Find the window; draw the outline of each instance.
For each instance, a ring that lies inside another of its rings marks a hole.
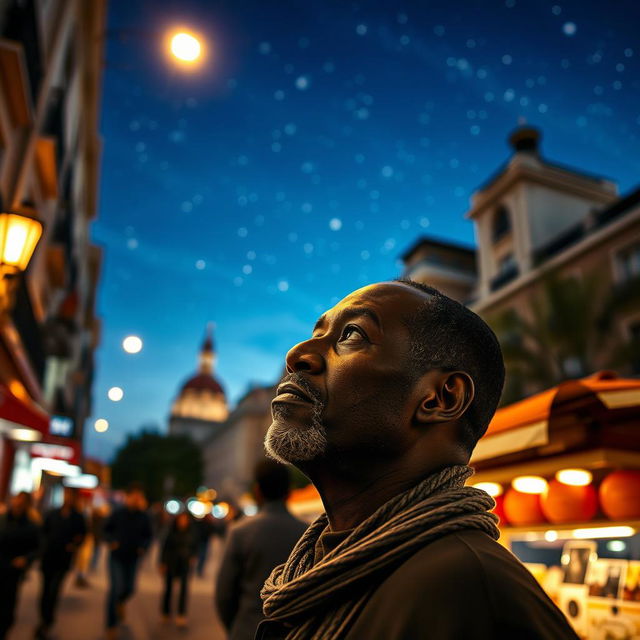
[[[511,224],[509,212],[504,206],[500,206],[497,210],[494,216],[492,234],[493,242],[496,242],[506,235],[511,232]]]
[[[517,269],[517,264],[515,258],[511,252],[500,259],[498,265],[498,273],[502,274],[510,272]]]
[[[640,275],[640,242],[638,242],[628,246],[617,254],[616,259],[620,282],[626,282]]]

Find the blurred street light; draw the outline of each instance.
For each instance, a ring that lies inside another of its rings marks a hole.
[[[1,212],[0,217],[0,312],[5,313],[9,311],[12,305],[15,288],[16,277],[26,269],[42,234],[43,227],[39,220],[13,212]]]
[[[137,336],[132,335],[125,338],[122,343],[123,348],[127,353],[134,354],[138,353],[142,350],[143,344],[142,340]]]
[[[119,387],[115,386],[108,390],[108,398],[114,402],[118,402],[123,398],[124,394],[123,390]]]
[[[99,433],[103,433],[107,431],[109,427],[109,423],[106,419],[100,418],[95,421],[94,425],[95,431]]]
[[[186,32],[180,32],[172,36],[170,43],[170,49],[173,56],[183,62],[191,63],[195,62],[200,58],[202,51],[202,47],[198,38],[191,34]]]

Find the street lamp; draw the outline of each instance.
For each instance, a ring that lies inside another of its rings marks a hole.
[[[167,49],[172,59],[183,67],[189,67],[194,68],[198,66],[204,56],[205,52],[204,43],[202,38],[192,32],[185,30],[180,29],[169,32],[166,39]]]
[[[17,275],[25,271],[34,252],[36,246],[42,234],[43,226],[39,220],[25,215],[11,212],[1,212],[0,217],[0,312],[5,313],[12,307],[12,296],[14,289],[13,283]]]

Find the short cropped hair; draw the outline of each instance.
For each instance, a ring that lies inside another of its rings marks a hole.
[[[290,476],[287,467],[273,460],[265,459],[258,462],[255,468],[254,475],[255,481],[265,501],[284,500],[289,493],[290,487]]]
[[[410,358],[417,377],[432,369],[439,369],[447,371],[464,371],[472,378],[475,388],[475,395],[469,407],[459,422],[461,443],[470,454],[480,438],[484,435],[498,405],[503,390],[505,375],[504,361],[499,343],[493,331],[479,316],[466,307],[432,287],[412,280],[401,279],[397,281],[430,295],[417,311],[404,319],[410,334],[411,345]]]

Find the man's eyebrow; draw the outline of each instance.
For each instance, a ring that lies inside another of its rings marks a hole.
[[[337,314],[335,318],[336,321],[344,321],[360,317],[366,317],[373,321],[381,331],[382,329],[382,323],[377,313],[373,309],[366,307],[350,307]],[[325,312],[317,321],[313,329],[313,333],[320,328],[326,321],[327,315]]]

